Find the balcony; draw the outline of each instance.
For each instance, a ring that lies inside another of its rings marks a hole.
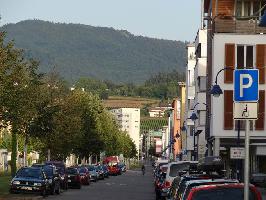
[[[233,16],[222,16],[224,17],[219,17],[214,20],[212,29],[213,33],[229,33],[248,34],[261,34],[261,33],[265,34],[266,32],[266,28],[264,27],[260,27],[258,26],[259,22],[259,19],[255,17],[251,19],[252,18],[237,18]]]
[[[197,65],[196,63],[195,70],[195,77],[204,76],[206,76],[207,60],[207,58],[198,58]]]

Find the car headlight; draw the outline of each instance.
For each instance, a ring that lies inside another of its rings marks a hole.
[[[12,184],[17,185],[21,184],[20,183],[20,181],[13,181]]]
[[[42,183],[34,183],[34,186],[42,186]]]

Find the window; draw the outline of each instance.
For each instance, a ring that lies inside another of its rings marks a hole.
[[[190,136],[193,136],[194,132],[194,129],[191,125],[190,127]]]
[[[264,0],[251,1],[249,0],[237,0],[236,4],[235,13],[236,17],[244,17],[253,16],[257,16],[259,17],[263,15],[265,8],[260,12],[259,12],[262,7],[266,4],[266,1]]]
[[[250,69],[254,68],[255,65],[254,60],[254,46],[250,45],[237,45],[237,50],[236,54],[237,58],[237,62],[236,65],[237,69],[243,69],[248,68]]]
[[[198,117],[199,115],[199,125],[201,126],[205,125],[206,117],[206,111],[200,111]]]
[[[199,91],[201,92],[205,92],[206,90],[206,77],[198,77],[198,83]]]

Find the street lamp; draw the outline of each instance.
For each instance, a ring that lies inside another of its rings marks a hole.
[[[198,145],[199,141],[199,134],[203,131],[201,130],[197,130],[197,132],[195,132],[195,121],[199,119],[195,111],[196,105],[197,107],[200,103],[196,103],[198,104],[195,104],[193,108],[193,112],[190,117],[189,119],[190,119],[194,122],[193,135],[194,143],[193,141],[194,145],[194,158],[196,161],[198,157],[197,153],[198,155],[198,149],[199,149],[198,147],[199,143]],[[208,105],[205,103],[201,103],[203,104],[206,106],[206,110],[208,110]],[[197,137],[197,146],[196,143],[196,135]]]
[[[261,27],[266,27],[266,10],[265,10],[263,15],[260,21],[258,26]]]
[[[210,93],[211,94],[215,97],[219,97],[222,93],[223,95],[223,92],[219,85],[218,84],[218,76],[222,71],[227,70],[235,70],[229,67],[226,67],[220,70],[219,71],[216,76],[215,81],[215,85],[213,85],[211,90]]]

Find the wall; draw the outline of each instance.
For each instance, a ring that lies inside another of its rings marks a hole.
[[[213,81],[216,75],[220,69],[224,68],[225,43],[248,44],[252,45],[261,44],[266,44],[266,35],[244,35],[222,34],[215,34],[213,38],[212,48],[213,48],[212,68],[213,72]],[[211,116],[212,120],[211,121],[211,136],[229,138],[236,138],[237,132],[233,130],[224,130],[224,95],[221,95],[219,98],[211,97],[212,106],[211,111],[212,115]],[[233,90],[233,84],[224,84],[224,73],[220,73],[218,80],[218,84],[221,86],[222,90]],[[251,131],[250,133],[251,137],[266,137],[266,130],[262,131]],[[265,90],[266,84],[260,84],[259,89],[261,90]],[[241,137],[244,137],[244,131],[241,131]],[[266,117],[265,119],[264,125],[266,122]]]

